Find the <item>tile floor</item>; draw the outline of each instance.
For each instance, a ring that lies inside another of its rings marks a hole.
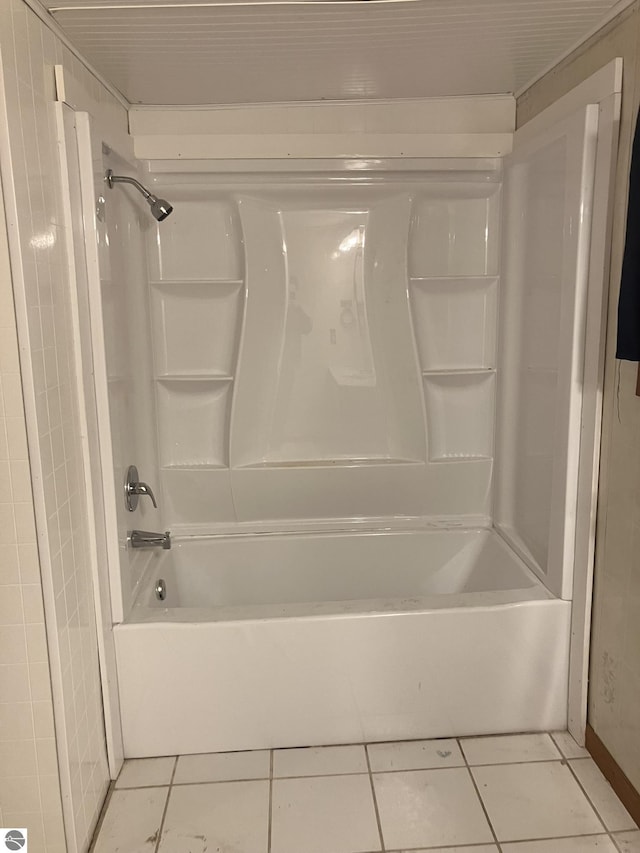
[[[93,849],[93,853],[357,853],[421,851],[463,853],[640,853],[640,832],[588,754],[566,733],[556,733],[292,749],[182,756],[127,761],[113,789]]]

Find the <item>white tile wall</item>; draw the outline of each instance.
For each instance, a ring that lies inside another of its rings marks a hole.
[[[33,517],[33,502],[18,354],[18,346],[2,198],[0,194],[0,826],[27,827],[33,848],[48,853],[65,853],[65,843],[53,721],[53,714],[38,555]]]
[[[32,500],[14,321],[8,293],[2,293],[2,323],[0,353],[3,405],[0,432],[0,581],[7,586],[0,615],[4,678],[0,675],[0,797],[3,820],[34,828],[35,850],[58,853],[87,850],[108,784],[88,538],[88,530],[75,375],[73,368],[71,305],[64,240],[54,103],[54,64],[61,64],[85,90],[103,125],[109,122],[117,133],[126,132],[126,112],[22,0],[8,0],[0,5],[0,46],[5,100],[0,99],[0,148],[10,244],[31,467],[34,487]],[[55,723],[67,845],[63,835],[50,684],[53,688]],[[50,662],[44,636],[43,594],[45,602]],[[0,277],[5,290],[10,287],[7,275]],[[34,506],[37,520],[38,560]]]

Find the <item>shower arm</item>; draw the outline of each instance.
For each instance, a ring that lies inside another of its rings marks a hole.
[[[169,216],[173,210],[173,206],[165,199],[157,197],[136,179],[128,176],[114,175],[112,170],[108,169],[105,174],[105,180],[110,189],[113,189],[114,183],[124,183],[132,185],[138,190],[150,207],[152,215],[157,221],[161,222]]]
[[[114,175],[112,171],[108,170],[106,175],[107,183],[111,189],[114,183],[127,183],[135,186],[145,199],[151,198],[154,195],[148,190],[138,181],[134,178],[126,176],[120,176]]]

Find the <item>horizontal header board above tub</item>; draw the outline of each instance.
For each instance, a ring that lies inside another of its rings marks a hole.
[[[449,156],[437,157],[378,158],[346,157],[341,159],[333,158],[303,158],[297,160],[278,158],[216,159],[193,160],[157,159],[147,161],[146,166],[149,175],[161,175],[163,183],[195,183],[199,185],[203,180],[221,182],[229,175],[235,186],[241,180],[262,181],[274,180],[271,176],[275,173],[278,181],[289,180],[294,174],[298,180],[303,174],[306,181],[325,180],[324,173],[331,172],[335,181],[337,176],[354,180],[358,174],[371,178],[385,175],[392,171],[394,180],[413,180],[419,171],[420,180],[447,181],[458,183],[462,181],[478,181],[499,182],[501,178],[501,159],[497,157],[458,158]]]
[[[440,98],[350,101],[281,103],[228,106],[175,107],[132,106],[129,111],[131,135],[161,135],[169,133],[191,134],[284,133],[308,133],[311,129],[317,133],[466,133],[512,133],[515,129],[515,100],[511,94],[500,95]]]
[[[276,157],[291,158],[400,157],[500,157],[508,155],[512,148],[512,133],[484,134],[408,134],[395,133],[379,134],[362,132],[345,134],[276,134],[182,135],[134,136],[134,152],[138,159],[202,159]]]
[[[500,157],[509,153],[515,124],[515,102],[511,95],[488,96],[390,101],[253,105],[235,107],[167,108],[131,108],[129,115],[136,156],[141,159],[250,159],[260,157],[278,158],[413,157]]]

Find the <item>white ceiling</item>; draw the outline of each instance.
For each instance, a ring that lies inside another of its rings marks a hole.
[[[77,49],[134,104],[219,104],[305,101],[365,98],[406,98],[516,92],[598,26],[618,3],[613,0],[399,0],[395,2],[268,2],[243,3],[239,0],[219,4],[156,0],[152,2],[123,0],[48,0],[48,7]]]

